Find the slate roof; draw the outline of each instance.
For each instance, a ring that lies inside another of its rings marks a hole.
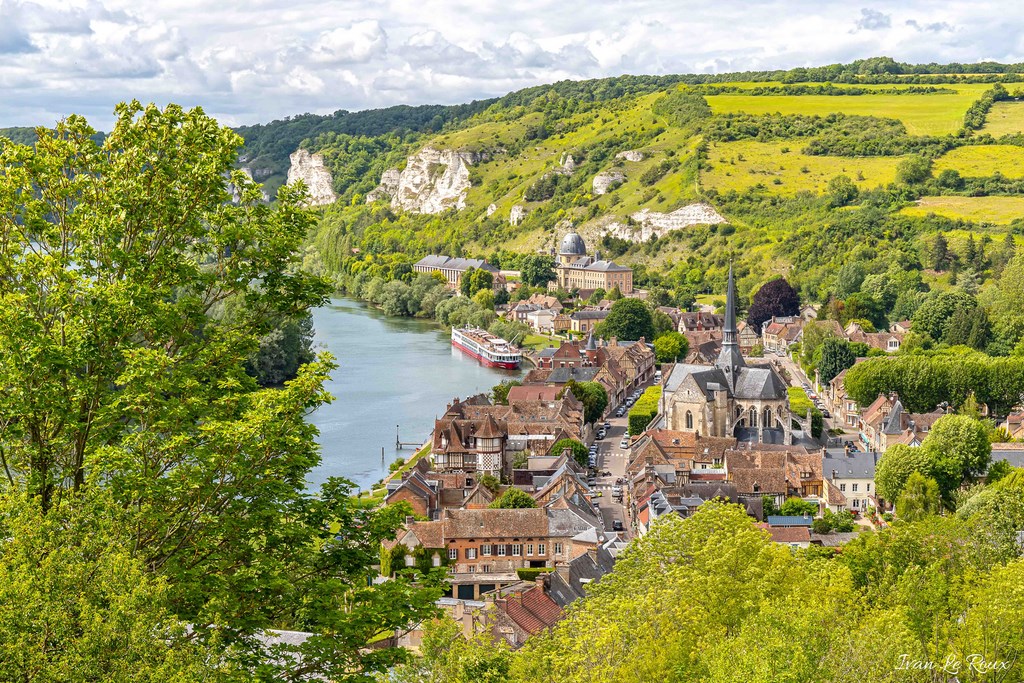
[[[822,458],[822,476],[827,479],[832,479],[834,474],[834,479],[873,479],[878,458],[877,454],[873,452],[857,451],[852,450],[848,453],[843,449],[825,449]]]
[[[574,320],[602,320],[608,317],[610,311],[606,310],[592,309],[594,310],[582,310],[572,313],[569,317]]]
[[[614,568],[614,557],[607,549],[599,545],[594,553],[585,553],[568,563],[568,577],[558,570],[549,575],[548,586],[548,594],[560,607],[565,608],[577,599],[585,597],[588,584],[598,580]]]
[[[1018,468],[1024,468],[1024,443],[994,443],[992,446],[992,462],[1003,460],[1007,462],[1012,466]]]
[[[628,267],[622,266],[614,262],[606,260],[599,260],[592,263],[586,267],[586,270],[601,272],[627,272],[632,270]]]
[[[465,271],[471,268],[482,269],[495,274],[499,273],[499,270],[484,260],[480,259],[454,258],[441,255],[428,255],[415,264],[416,267],[425,268],[448,269],[460,271]]]
[[[812,518],[808,516],[778,515],[769,515],[766,520],[769,525],[773,527],[810,527],[812,523]]]
[[[563,255],[586,255],[586,246],[581,236],[575,232],[569,232],[562,238],[560,246],[559,253]]]
[[[858,532],[831,532],[827,534],[818,534],[811,532],[810,537],[811,543],[818,544],[825,547],[838,547],[854,539],[859,535]]]
[[[564,384],[571,380],[579,382],[592,381],[601,368],[593,367],[568,367],[566,368],[554,368],[548,376],[546,381],[554,384]]]
[[[700,389],[705,393],[707,400],[713,400],[715,391],[724,387],[732,398],[743,399],[771,399],[780,400],[787,397],[786,385],[772,367],[747,366],[737,369],[735,381],[735,388],[730,390],[727,374],[718,366],[688,366],[684,365],[676,371],[682,370],[681,376],[688,374],[692,376]]]

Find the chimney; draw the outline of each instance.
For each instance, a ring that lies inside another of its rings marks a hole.
[[[561,576],[566,583],[568,583],[570,579],[570,564],[567,562],[563,562],[556,565],[556,569],[557,573]]]
[[[832,480],[835,481],[837,477],[837,470],[833,469],[832,472]]]
[[[545,590],[546,580],[546,574],[543,572],[536,577],[535,581],[536,587],[540,589],[542,592]]]
[[[596,565],[598,562],[597,546],[589,548],[587,552],[591,559]]]

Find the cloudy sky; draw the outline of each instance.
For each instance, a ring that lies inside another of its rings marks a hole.
[[[818,65],[880,55],[913,62],[1024,61],[1024,17],[1018,1],[966,0],[959,2],[900,0],[837,2],[830,0],[715,0],[527,0],[219,0],[0,0],[0,126],[48,124],[71,112],[84,114],[100,129],[109,124],[114,103],[125,99],[198,105],[228,124],[263,122],[291,114],[365,108],[402,103],[459,103],[545,82],[633,73],[716,72]]]

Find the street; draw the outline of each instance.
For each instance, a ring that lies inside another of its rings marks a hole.
[[[622,522],[624,530],[618,532],[624,540],[629,540],[628,519],[624,505],[613,496],[613,490],[617,479],[624,478],[628,457],[620,443],[627,430],[627,414],[617,419],[613,414],[605,420],[611,424],[605,439],[593,442],[598,446],[597,469],[599,474],[592,488],[602,494],[597,500],[605,530],[612,531],[615,519]],[[619,485],[625,490],[625,483]],[[609,475],[600,475],[606,471]]]

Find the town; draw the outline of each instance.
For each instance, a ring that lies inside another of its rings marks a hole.
[[[382,550],[382,581],[392,572],[418,567],[445,568],[448,588],[437,604],[460,625],[466,638],[486,633],[515,647],[559,621],[568,607],[614,567],[617,554],[664,516],[688,517],[712,499],[740,505],[774,542],[793,549],[837,548],[864,532],[885,528],[893,521],[897,502],[881,496],[875,471],[891,446],[920,447],[932,427],[953,410],[946,404],[920,414],[906,409],[896,393],[881,393],[867,406],[852,399],[843,387],[847,368],[824,382],[818,371],[807,376],[796,354],[807,330],[856,345],[874,358],[897,352],[913,323],[901,320],[886,332],[865,332],[860,324],[818,320],[812,305],[763,319],[759,329],[738,318],[736,287],[730,270],[723,310],[684,311],[667,306],[649,307],[667,316],[687,341],[688,352],[676,362],[658,363],[651,339],[601,339],[594,333],[615,307],[615,300],[589,303],[595,290],[618,290],[626,298],[642,299],[645,293],[632,287],[632,270],[588,255],[581,236],[571,232],[562,239],[551,290],[574,291],[572,301],[542,293],[502,307],[505,318],[528,325],[537,334],[566,337],[526,355],[534,366],[520,381],[504,382],[491,393],[452,399],[436,421],[430,443],[385,482],[385,504],[405,503],[412,512],[402,532]],[[441,272],[456,291],[466,273],[480,268],[493,274],[495,288],[508,287],[505,276],[484,261],[431,256],[415,264],[417,273]],[[1013,411],[1001,426],[1008,440],[991,444],[991,458],[1008,466],[1024,468],[1024,413]],[[394,642],[419,647],[422,630],[414,628]],[[603,397],[592,415],[581,399],[595,389]],[[867,355],[853,358],[850,368],[869,359]]]

